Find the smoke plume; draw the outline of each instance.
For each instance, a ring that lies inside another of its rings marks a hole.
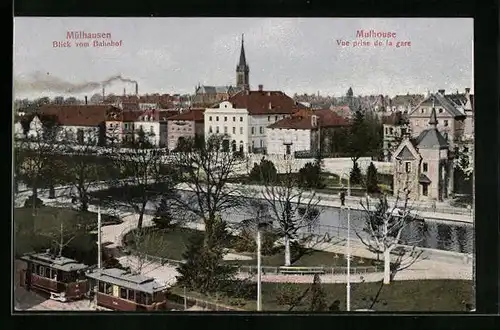
[[[30,76],[21,78],[14,78],[14,90],[18,92],[44,92],[75,93],[91,92],[98,89],[105,87],[116,81],[119,81],[129,83],[138,83],[135,81],[130,79],[124,78],[120,75],[113,76],[103,81],[97,82],[91,82],[73,83],[51,75],[48,73],[36,72]]]

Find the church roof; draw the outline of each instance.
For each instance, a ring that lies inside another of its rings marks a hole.
[[[405,146],[398,155],[399,156],[396,156],[397,159],[406,160],[415,160],[415,156],[413,154],[408,148],[409,147]]]
[[[196,91],[196,94],[223,94],[228,93],[231,91],[232,87],[230,86],[204,86],[202,85],[201,87],[200,85]]]

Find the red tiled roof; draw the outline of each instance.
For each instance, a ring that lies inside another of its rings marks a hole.
[[[275,129],[302,129],[309,130],[314,128],[312,124],[312,116],[315,115],[318,117],[318,123],[322,128],[339,127],[346,126],[349,124],[348,121],[331,110],[327,109],[322,109],[318,110],[301,110],[295,113],[289,118],[285,118],[275,123],[271,124],[268,128]]]
[[[121,110],[111,105],[43,105],[39,112],[44,115],[49,116],[54,116],[60,125],[69,126],[97,126],[106,120],[108,112],[119,111]]]
[[[281,114],[290,114],[295,112],[300,109],[305,109],[306,107],[296,102],[291,98],[282,92],[280,91],[242,91],[229,98],[228,101],[232,103],[233,107],[238,108],[243,108],[247,109],[250,115]]]
[[[342,106],[332,106],[331,105],[330,110],[334,112],[340,116],[345,118],[349,118],[352,114],[352,111],[349,106],[345,105],[340,105]]]
[[[204,121],[204,113],[205,109],[203,108],[199,108],[201,109],[192,109],[186,112],[169,117],[168,120],[177,121],[182,121],[180,120],[187,121],[196,121],[201,122],[199,121]]]

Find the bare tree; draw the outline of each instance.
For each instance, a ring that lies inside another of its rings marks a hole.
[[[411,242],[403,242],[401,236],[404,229],[411,223],[417,220],[416,214],[412,212],[409,203],[409,199],[406,197],[403,204],[399,203],[397,197],[394,206],[390,206],[385,195],[383,195],[375,206],[370,205],[369,198],[366,198],[366,202],[361,202],[365,214],[364,218],[365,222],[362,232],[356,232],[356,234],[362,242],[371,252],[383,255],[384,265],[384,278],[383,283],[388,285],[398,271],[408,268],[421,258],[422,251],[417,251],[415,245],[419,241]],[[409,251],[405,251],[397,255],[391,264],[391,253],[403,243],[412,247]]]
[[[211,135],[203,146],[196,146],[193,140],[187,141],[185,151],[171,154],[173,164],[182,174],[182,181],[187,187],[188,193],[179,194],[175,200],[176,206],[197,219],[202,219],[205,225],[206,244],[210,245],[216,241],[211,241],[214,223],[224,212],[232,210],[242,204],[243,193],[237,185],[228,185],[230,177],[238,166],[243,164],[244,160],[229,151],[229,146],[224,143],[226,137],[219,135]]]
[[[30,123],[25,123],[25,137],[20,139],[16,138],[14,142],[16,161],[15,167],[17,167],[16,172],[19,173],[19,179],[32,188],[32,197],[33,216],[35,213],[35,209],[37,204],[39,187],[44,183],[49,185],[49,193],[50,197],[54,197],[54,186],[57,182],[55,172],[57,161],[57,157],[53,157],[58,153],[60,146],[57,140],[60,132],[60,127],[55,118],[39,115],[35,115]]]
[[[171,166],[167,166],[166,159],[166,150],[155,148],[152,142],[152,135],[147,134],[143,131],[139,131],[137,140],[132,142],[125,148],[113,148],[108,156],[112,158],[115,167],[120,170],[120,177],[124,177],[127,179],[119,179],[111,181],[111,188],[117,189],[121,196],[112,196],[104,202],[115,204],[116,199],[129,205],[139,217],[138,222],[138,229],[142,228],[145,211],[148,201],[154,201],[158,196],[175,195],[170,193],[175,186],[176,180],[176,176]]]
[[[292,171],[292,165],[289,160],[285,160],[285,171],[277,179],[266,184],[261,192],[263,198],[269,206],[271,216],[278,225],[280,236],[284,239],[285,253],[285,266],[291,265],[291,252],[290,247],[292,241],[298,241],[301,229],[309,228],[319,220],[319,210],[317,206],[320,200],[313,191],[307,191],[299,186],[298,177]]]
[[[65,181],[69,183],[78,193],[79,209],[87,212],[89,203],[89,188],[104,178],[108,171],[114,171],[113,167],[105,168],[104,164],[99,164],[99,162],[104,162],[107,158],[98,155],[97,141],[98,137],[95,131],[91,129],[87,129],[82,131],[77,139],[77,143],[67,144],[64,149],[65,153],[65,158],[64,167],[62,171]]]
[[[128,265],[134,273],[140,273],[144,271],[147,266],[158,263],[158,260],[152,258],[148,253],[155,251],[156,253],[164,251],[167,246],[166,242],[161,232],[150,228],[135,229],[129,232],[129,238],[127,244],[132,253],[132,258],[129,258]]]
[[[90,220],[88,217],[78,216],[75,218],[71,217],[67,217],[66,209],[60,209],[51,215],[52,219],[48,219],[52,222],[51,226],[43,225],[49,228],[44,231],[37,231],[42,235],[50,237],[52,246],[55,252],[58,256],[62,256],[64,250],[74,239],[86,234],[96,226],[95,221]]]

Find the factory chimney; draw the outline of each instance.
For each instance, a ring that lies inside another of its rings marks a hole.
[[[88,99],[86,95],[85,98],[85,105],[88,105]]]
[[[105,88],[103,85],[102,90],[102,101],[104,104],[105,96]]]
[[[137,97],[138,95],[138,84],[136,81],[135,86],[135,93]]]
[[[123,95],[125,98],[126,94],[126,88],[124,88],[123,91]]]

